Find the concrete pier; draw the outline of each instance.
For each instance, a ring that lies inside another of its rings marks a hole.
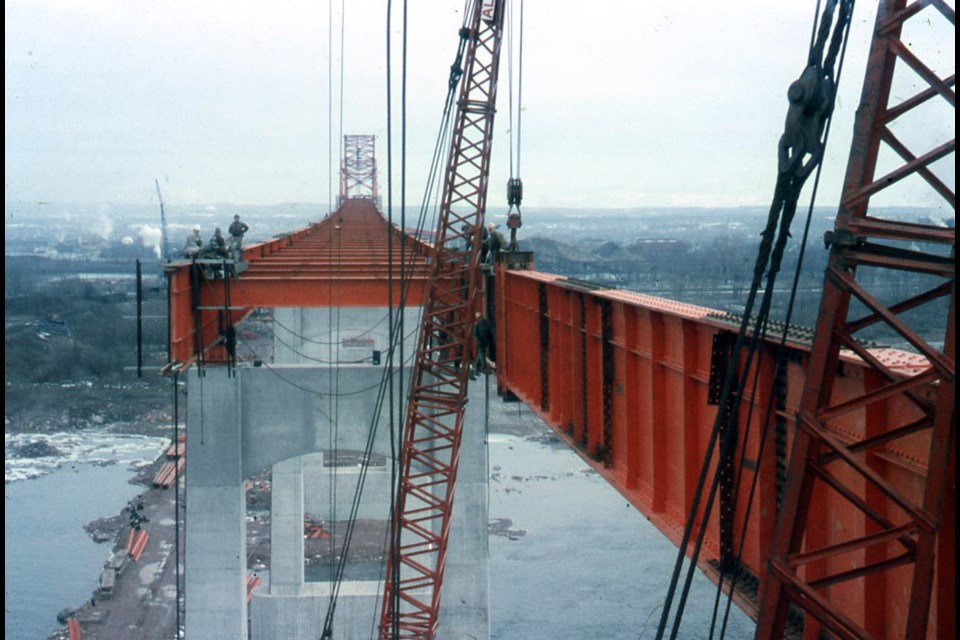
[[[229,377],[226,367],[208,367],[199,372],[195,369],[188,376],[187,474],[185,548],[185,582],[187,591],[185,614],[186,633],[188,638],[247,638],[247,627],[245,581],[246,571],[245,500],[243,486],[241,433],[242,422],[239,379]]]
[[[275,315],[287,334],[275,349],[275,364],[237,366],[231,377],[226,367],[209,367],[188,374],[186,585],[186,630],[188,638],[247,638],[245,507],[243,480],[272,466],[271,563],[269,583],[255,590],[250,607],[250,636],[253,640],[319,638],[330,601],[330,583],[304,582],[303,522],[305,510],[326,520],[347,518],[359,475],[357,466],[331,467],[321,461],[333,451],[364,451],[376,420],[375,403],[386,359],[385,309],[343,310],[335,326],[327,309],[277,309]],[[489,603],[487,535],[487,468],[483,405],[485,379],[471,383],[444,581],[439,638],[489,638]],[[379,617],[382,581],[349,581],[341,585],[335,614],[334,639],[369,638]],[[386,416],[380,415],[372,451],[385,459],[385,464],[369,468],[358,517],[389,519],[391,452]],[[341,362],[338,368],[316,361],[324,359]],[[374,365],[374,351],[381,351],[381,365]],[[408,343],[404,351],[411,356],[415,345]],[[334,507],[329,496],[337,495]]]

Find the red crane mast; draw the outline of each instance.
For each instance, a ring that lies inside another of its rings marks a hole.
[[[390,550],[379,633],[381,638],[434,638],[436,631],[467,393],[472,317],[480,284],[478,261],[489,178],[489,168],[504,14],[502,0],[479,0],[460,33],[466,42],[460,87],[435,236],[435,258],[424,307],[405,420],[400,461],[400,481],[393,519],[393,543]]]

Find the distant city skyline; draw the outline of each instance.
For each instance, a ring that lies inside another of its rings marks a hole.
[[[341,134],[376,134],[381,193],[386,204],[387,138],[385,77],[386,3],[366,0],[322,6],[297,0],[276,6],[227,1],[151,3],[141,0],[13,0],[5,4],[5,202],[26,205],[47,202],[148,204],[156,201],[155,179],[159,179],[165,201],[175,205],[321,203],[336,198]],[[816,3],[747,1],[733,7],[715,3],[645,6],[641,3],[599,2],[589,8],[531,2],[524,4],[523,119],[521,156],[513,155],[525,185],[525,207],[618,208],[661,206],[762,206],[769,203],[776,177],[776,147],[787,109],[786,89],[804,67]],[[409,14],[406,206],[415,208],[421,199],[461,20],[461,4],[436,2],[411,3]],[[835,206],[840,192],[877,4],[857,4],[817,205]],[[503,206],[511,159],[510,61],[519,62],[519,43],[503,49],[489,206]],[[955,66],[954,29],[929,7],[929,18],[914,37],[918,55],[939,71]],[[392,3],[394,207],[400,206],[401,3]],[[923,122],[897,131],[921,148],[927,135],[954,133],[953,108],[933,103]],[[912,183],[873,204],[939,206],[924,184]],[[932,167],[952,187],[955,183],[955,163],[952,155]],[[894,86],[894,95],[902,100],[917,92],[912,79],[904,74]],[[340,111],[340,9],[344,12],[342,117]],[[518,74],[513,71],[513,113],[518,113]]]

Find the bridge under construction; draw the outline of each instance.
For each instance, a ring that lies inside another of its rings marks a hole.
[[[895,136],[889,123],[931,100],[955,101],[953,74],[943,79],[924,66],[900,39],[902,26],[929,5],[954,21],[953,11],[937,2],[881,2],[835,230],[826,237],[830,251],[817,327],[806,330],[769,321],[769,297],[800,192],[820,153],[808,136],[824,133],[834,40],[821,39],[817,62],[792,87],[777,192],[746,313],[740,316],[537,271],[535,254],[505,247],[485,266],[481,248],[503,3],[484,1],[464,28],[463,74],[436,231],[402,229],[381,211],[372,135],[345,144],[339,207],[312,225],[249,247],[217,268],[200,260],[170,265],[170,374],[188,379],[186,582],[186,629],[189,637],[369,637],[374,609],[380,638],[487,637],[489,633],[484,450],[481,403],[471,401],[474,317],[486,317],[495,325],[495,387],[501,400],[523,402],[680,549],[658,635],[681,617],[688,590],[680,584],[684,557],[757,621],[757,638],[934,638],[955,636],[955,413],[955,229],[874,216],[868,200],[907,177],[923,180],[953,209],[956,194],[927,168],[954,151],[955,139],[911,151]],[[385,576],[376,581],[342,580],[351,531],[343,532],[338,580],[319,586],[303,581],[303,512],[311,484],[304,456],[318,454],[329,469],[339,450],[359,451],[365,463],[319,489],[338,493],[350,522],[377,510],[390,525]],[[265,467],[273,468],[271,578],[247,603],[244,480]],[[268,308],[293,341],[276,342],[272,362],[237,358],[237,327],[250,313]],[[874,294],[870,287],[892,271],[929,276],[929,287],[892,301]],[[942,340],[924,338],[905,312],[947,300]],[[928,84],[907,99],[890,95],[896,65],[910,65]],[[858,338],[864,329],[883,325],[911,346],[909,351],[871,346]],[[892,149],[902,162],[885,174],[877,169],[880,148]],[[403,426],[391,427],[399,405]]]

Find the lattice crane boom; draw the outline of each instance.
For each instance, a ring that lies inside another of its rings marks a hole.
[[[933,100],[955,107],[954,74],[943,78],[909,49],[913,43],[902,37],[905,24],[913,19],[926,25],[916,33],[925,34],[932,18],[955,22],[954,10],[941,2],[885,0],[880,3],[836,228],[825,238],[831,247],[820,311],[800,407],[786,490],[764,584],[756,638],[782,638],[791,607],[804,614],[804,638],[820,637],[821,632],[837,638],[894,637],[910,638],[955,637],[954,589],[940,585],[935,602],[931,590],[935,574],[952,576],[955,556],[955,229],[883,217],[882,212],[868,213],[869,198],[909,177],[921,180],[942,199],[944,208],[955,209],[955,188],[941,180],[929,166],[955,152],[955,136],[924,149],[908,149],[895,123],[909,112],[924,114],[923,106]],[[907,341],[925,362],[910,375],[896,374],[857,341],[859,330],[880,326]],[[822,501],[825,496],[840,496],[862,515],[863,530],[845,531],[843,540],[826,539]],[[907,481],[884,466],[889,446],[926,448],[926,468],[921,481]],[[838,372],[841,349],[856,353],[866,365],[863,390],[839,400]],[[880,290],[878,273],[923,275],[928,290],[897,297]],[[846,613],[853,584],[866,594],[884,594],[869,607],[896,609],[899,615],[868,615],[862,624]],[[904,99],[891,90],[897,65],[910,66],[925,89]],[[939,344],[924,338],[916,319],[944,318],[945,335]],[[897,168],[878,177],[878,161],[884,146],[899,156]],[[844,421],[859,414],[866,416],[863,432],[846,432]],[[937,391],[926,397],[918,389],[931,384]]]
[[[437,223],[435,259],[423,313],[406,414],[400,464],[400,483],[393,519],[395,545],[391,545],[379,633],[381,638],[434,638],[436,631],[467,393],[472,315],[480,285],[479,242],[485,210],[504,13],[502,0],[482,0],[473,5],[473,12],[460,34],[467,42],[462,67],[463,71]]]

